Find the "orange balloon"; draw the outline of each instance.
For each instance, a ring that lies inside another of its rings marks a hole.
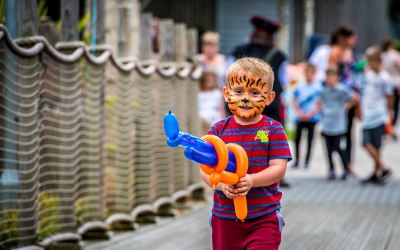
[[[226,146],[228,150],[229,150],[235,155],[236,163],[236,174],[239,178],[243,177],[247,174],[248,166],[248,158],[246,152],[240,145],[236,144],[227,144]],[[245,196],[238,196],[233,199],[234,203],[236,217],[242,221],[242,223],[247,216],[248,215],[247,200]]]
[[[214,173],[214,171],[220,173],[225,169],[228,163],[228,150],[223,141],[219,137],[212,135],[206,135],[201,138],[201,139],[212,144],[214,147],[216,151],[218,157],[218,161],[217,166],[214,167],[216,168],[212,168]],[[210,168],[210,167],[200,164],[198,165],[203,166],[207,167],[205,168]]]
[[[211,167],[201,164],[199,164],[200,169],[205,173],[210,176],[210,182],[213,188],[220,182],[230,185],[234,185],[238,183],[239,179],[247,174],[248,166],[248,158],[246,152],[240,145],[236,144],[225,144],[219,137],[212,135],[207,135],[201,138],[212,144],[216,151],[218,158],[218,162],[216,167]],[[238,196],[233,199],[234,203],[235,213],[238,219],[239,219],[243,222],[247,216],[248,212],[247,205],[247,200],[245,196]],[[235,157],[236,161],[236,173],[224,171],[228,163],[229,157],[228,150],[232,151]]]

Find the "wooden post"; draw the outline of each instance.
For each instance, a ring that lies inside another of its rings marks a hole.
[[[129,56],[130,34],[130,22],[131,10],[129,7],[125,6],[120,6],[116,9],[118,9],[118,27],[117,25],[118,31],[118,56],[121,57],[125,57]]]
[[[141,28],[140,33],[141,31],[140,40],[140,59],[143,60],[148,60],[153,58],[152,38],[151,31],[152,27],[153,15],[150,13],[143,13],[141,19]]]
[[[198,34],[197,29],[193,28],[189,28],[187,32],[187,41],[188,57],[193,61],[195,57],[198,53]]]
[[[79,40],[78,26],[79,18],[79,0],[61,0],[61,13],[62,31],[62,35],[61,37],[62,41],[75,41]]]
[[[175,48],[174,41],[174,23],[172,19],[164,19],[160,21],[160,61],[173,61],[174,59],[174,46]]]
[[[187,36],[186,25],[182,23],[177,23],[174,28],[175,40],[175,61],[180,62],[184,62],[187,58],[188,55],[187,50],[188,52],[187,45]]]
[[[33,36],[38,34],[38,24],[37,9],[37,5],[36,1],[28,0],[21,0],[17,1],[18,18],[17,23],[18,21],[18,37],[22,37]]]
[[[105,19],[106,15],[105,4],[105,0],[96,0],[97,2],[97,22],[96,29],[97,27],[96,33],[97,35],[96,44],[101,44],[105,43]]]

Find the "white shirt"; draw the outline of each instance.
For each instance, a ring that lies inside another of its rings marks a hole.
[[[400,87],[400,54],[396,51],[393,49],[389,50],[389,51],[382,53],[382,68],[386,71],[387,71],[391,79],[391,84],[396,87]]]
[[[211,91],[200,91],[198,94],[198,98],[199,116],[204,119],[211,125],[221,120],[222,118],[221,113],[223,96],[222,94],[222,90],[218,89],[215,89]]]
[[[321,45],[312,53],[309,59],[310,63],[311,63],[315,66],[317,70],[316,75],[316,80],[320,82],[324,82],[326,77],[326,71],[328,64],[331,47],[328,45]]]
[[[378,73],[370,70],[365,73],[365,79],[364,83],[362,87],[362,99],[361,103],[362,111],[362,125],[364,129],[371,129],[377,127],[381,125],[386,124],[388,117],[386,96],[392,94],[392,87],[390,83],[390,78],[387,72],[381,71]]]

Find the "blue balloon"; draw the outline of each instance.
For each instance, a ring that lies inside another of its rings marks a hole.
[[[173,147],[186,147],[184,154],[186,158],[194,162],[212,167],[216,166],[218,162],[218,157],[213,145],[197,137],[186,133],[180,132],[179,127],[178,121],[175,115],[170,111],[164,116],[164,130],[167,137],[167,142],[168,146]],[[229,155],[229,159],[228,164],[225,170],[226,171],[234,173],[236,172],[236,162],[234,154],[230,151],[228,151]]]

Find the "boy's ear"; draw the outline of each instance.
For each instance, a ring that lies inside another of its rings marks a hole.
[[[225,85],[223,88],[224,101],[227,102],[228,102],[228,90]]]
[[[266,106],[269,106],[273,101],[276,95],[277,94],[273,91],[271,91],[271,93],[267,96],[266,100],[265,104],[266,102]]]

